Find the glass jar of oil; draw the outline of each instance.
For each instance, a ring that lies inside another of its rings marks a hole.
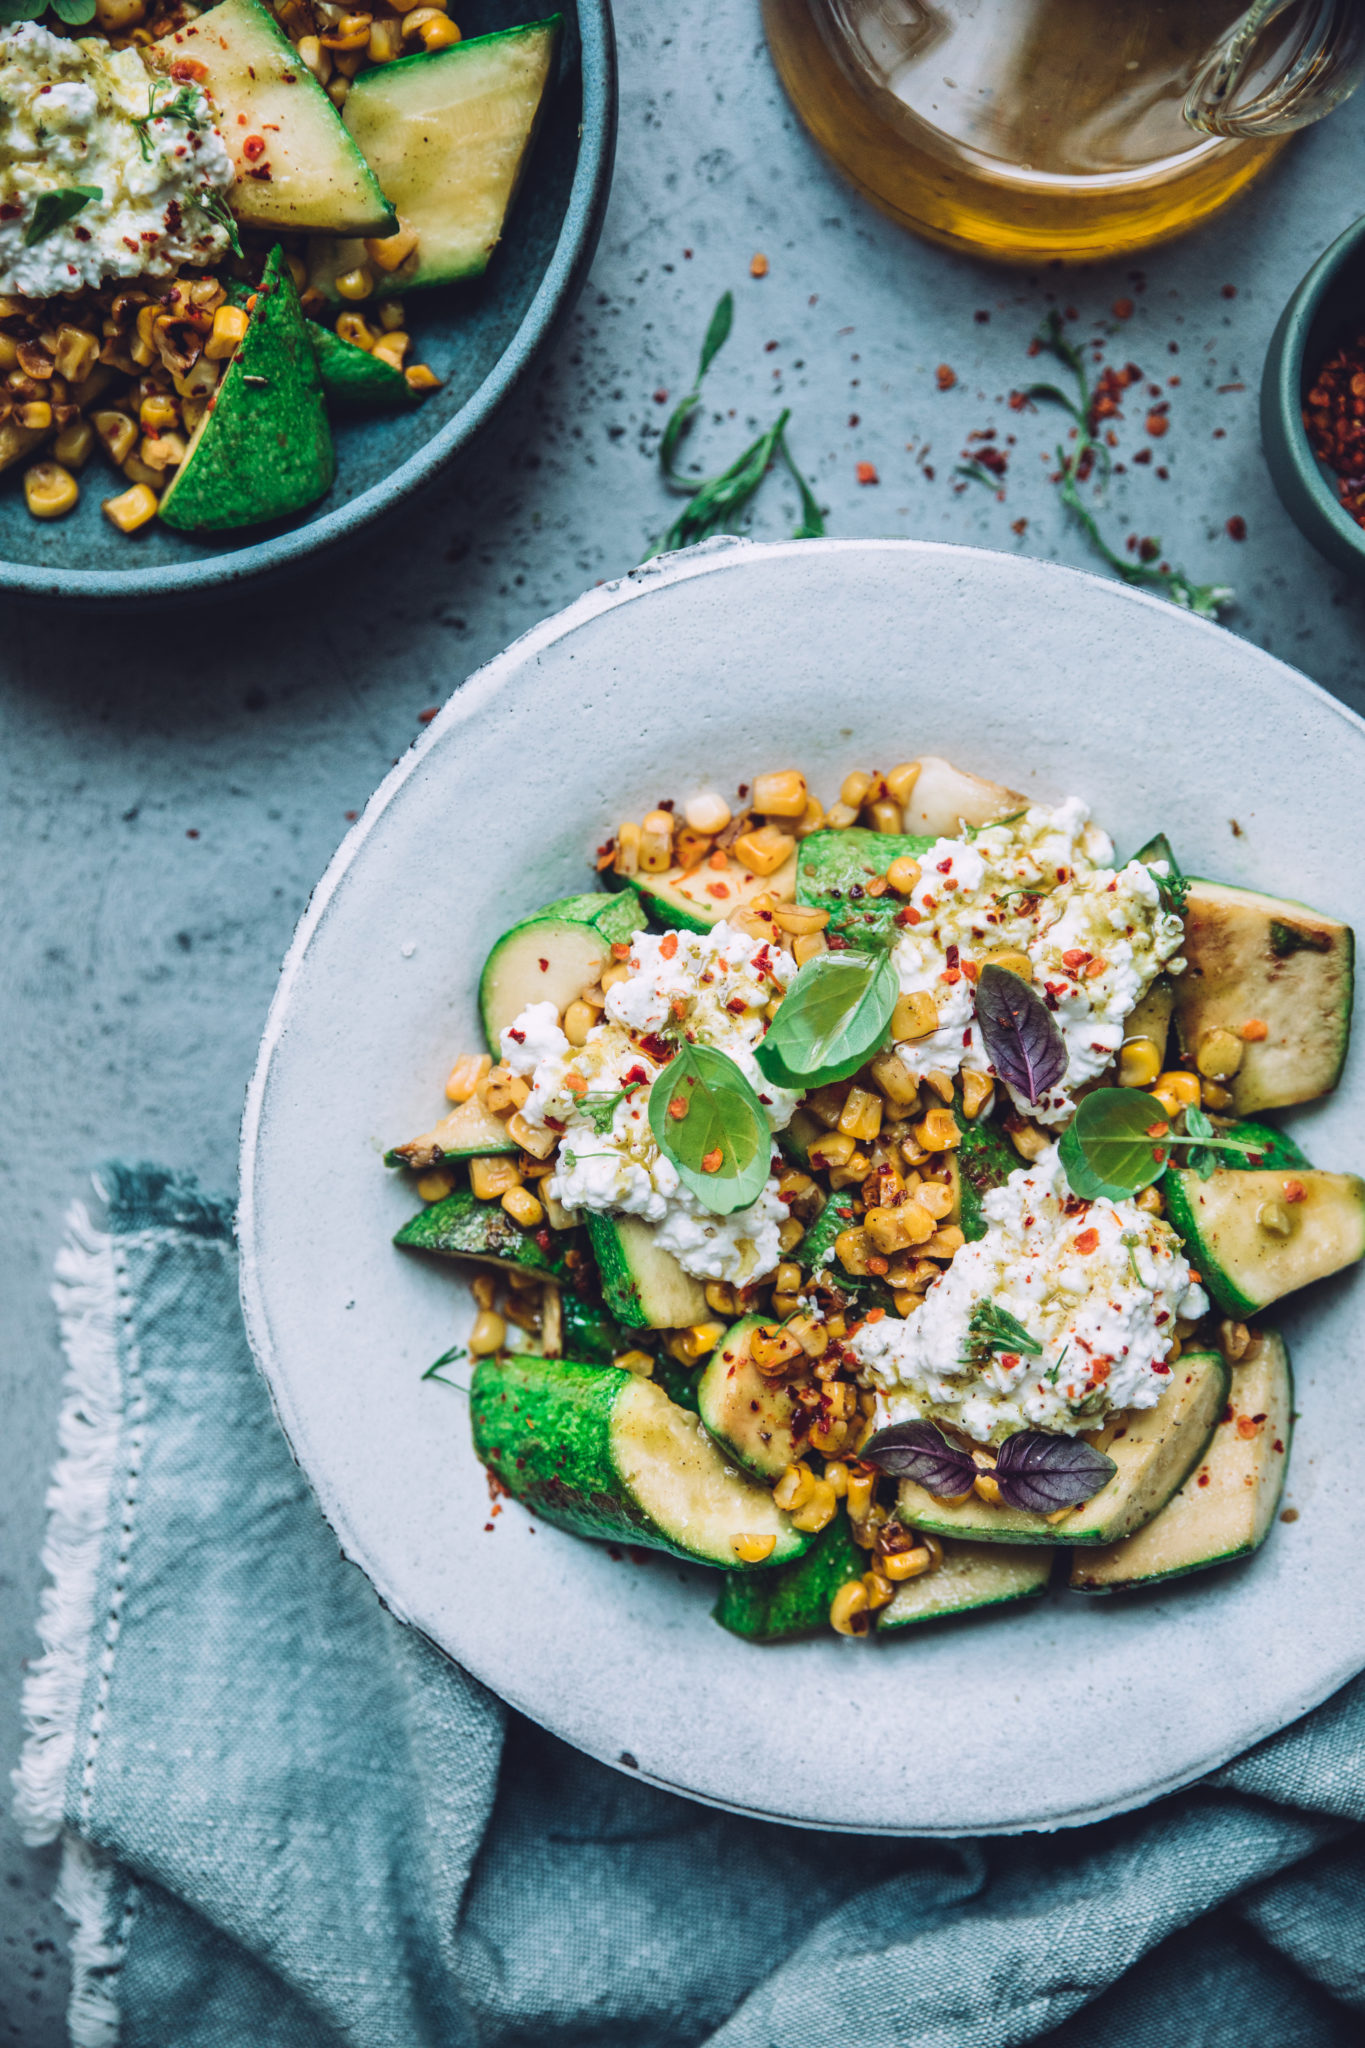
[[[938,241],[1009,260],[1095,259],[1133,250],[1192,228],[1234,197],[1266,168],[1291,131],[1340,103],[1365,67],[1365,7],[1351,0],[1200,0],[818,0],[764,0],[765,31],[783,84],[810,132],[854,183],[902,223]]]

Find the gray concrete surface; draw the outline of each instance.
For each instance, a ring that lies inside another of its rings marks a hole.
[[[241,1099],[282,953],[311,886],[369,790],[418,731],[418,715],[526,626],[637,561],[671,514],[650,459],[667,408],[654,395],[685,390],[712,304],[727,285],[737,294],[736,333],[713,373],[697,454],[719,467],[781,403],[792,406],[791,445],[812,475],[832,533],[922,535],[1089,563],[1047,480],[1054,421],[1009,411],[1007,393],[1039,372],[1024,352],[1049,298],[1115,330],[1109,360],[1137,360],[1170,400],[1171,427],[1150,467],[1130,467],[1112,491],[1111,530],[1159,534],[1169,559],[1239,590],[1228,624],[1362,707],[1362,596],[1303,544],[1273,496],[1258,449],[1255,386],[1276,313],[1303,270],[1357,209],[1365,98],[1304,139],[1236,211],[1192,240],[1113,268],[1029,277],[958,258],[905,237],[846,189],[797,128],[765,61],[754,0],[682,0],[661,11],[620,6],[623,107],[616,190],[590,286],[550,362],[433,500],[354,561],[271,602],[99,622],[0,609],[4,960],[0,1166],[0,1759],[8,1766],[19,1746],[18,1693],[39,1586],[37,1556],[61,1373],[47,1284],[64,1212],[102,1156],[151,1157],[196,1170],[210,1187],[231,1187]],[[50,1900],[52,1858],[22,1851],[6,1815],[0,1827],[0,2042],[43,2048],[64,2041],[64,1935]],[[968,433],[991,425],[1016,434],[1004,499],[952,475]],[[1201,721],[1196,675],[1184,732],[1150,731],[1136,702],[1121,747],[1217,746]],[[794,523],[794,492],[777,477],[765,488],[752,531],[776,537]],[[1128,405],[1119,459],[1146,445],[1141,406]],[[1136,309],[1120,326],[1108,309],[1127,296]],[[940,362],[957,370],[955,389],[936,388]],[[1248,522],[1240,546],[1224,530],[1233,514]],[[748,275],[757,250],[772,266],[761,282]],[[857,463],[874,463],[880,482],[859,484]]]

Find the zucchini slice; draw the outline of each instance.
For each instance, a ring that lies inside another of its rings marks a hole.
[[[1262,1329],[1254,1352],[1233,1368],[1230,1399],[1202,1459],[1170,1501],[1144,1528],[1117,1545],[1075,1554],[1069,1582],[1074,1590],[1094,1593],[1154,1584],[1247,1555],[1262,1545],[1273,1523],[1283,1491],[1292,1431],[1293,1381],[1287,1348],[1277,1331]]]
[[[843,1585],[861,1576],[867,1565],[867,1556],[853,1541],[847,1517],[841,1509],[817,1536],[803,1558],[777,1569],[727,1575],[713,1611],[713,1619],[733,1634],[758,1643],[783,1641],[826,1631],[832,1599]]]
[[[452,1257],[466,1258],[508,1269],[521,1269],[543,1273],[548,1278],[561,1278],[566,1271],[566,1240],[548,1231],[533,1233],[524,1229],[495,1202],[480,1201],[465,1187],[416,1214],[393,1238],[396,1245]],[[543,1234],[551,1248],[547,1251],[540,1241]]]
[[[344,122],[397,213],[401,229],[417,231],[417,245],[394,269],[378,272],[378,296],[481,276],[499,242],[534,139],[554,66],[562,17],[557,16],[461,41],[434,53],[419,54],[367,70],[356,79],[345,105]],[[310,253],[311,283],[335,300],[337,277],[367,260],[363,242],[315,242]]]
[[[673,1255],[657,1246],[653,1226],[637,1217],[586,1211],[585,1215],[607,1307],[618,1323],[628,1329],[678,1329],[703,1321],[708,1313],[703,1284],[685,1272]]]
[[[884,877],[893,861],[901,856],[919,857],[935,843],[934,835],[882,834],[862,827],[812,832],[800,843],[797,854],[796,901],[830,912],[830,928],[855,939],[861,933],[881,934],[890,931],[901,901],[894,893],[869,898],[867,885]]]
[[[1239,1072],[1228,1083],[1238,1115],[1310,1100],[1335,1088],[1347,1051],[1352,1003],[1354,938],[1349,926],[1296,902],[1221,884],[1195,879],[1189,883],[1184,910],[1186,970],[1176,982],[1176,1026],[1183,1051],[1193,1058],[1205,1033],[1219,1027],[1237,1031],[1254,1020],[1266,1026],[1265,1037],[1247,1043]]]
[[[152,44],[146,53],[149,63],[176,82],[181,78],[202,82],[215,107],[220,135],[237,171],[229,203],[238,220],[252,227],[382,238],[395,228],[395,217],[376,177],[334,105],[260,0],[220,0],[220,4]]]
[[[1156,1044],[1164,1065],[1176,998],[1175,985],[1171,977],[1163,973],[1158,975],[1123,1022],[1124,1042],[1139,1039],[1148,1039]]]
[[[1306,1285],[1358,1261],[1365,1252],[1365,1183],[1359,1176],[1296,1168],[1292,1171],[1218,1169],[1204,1182],[1190,1169],[1169,1169],[1162,1179],[1169,1221],[1180,1235],[1208,1292],[1227,1313],[1243,1317]]]
[[[1055,1552],[1047,1548],[1012,1548],[952,1540],[945,1542],[943,1565],[919,1578],[901,1582],[889,1604],[877,1614],[877,1634],[988,1607],[1024,1602],[1041,1597],[1050,1582]]]
[[[1164,1506],[1200,1458],[1227,1400],[1228,1368],[1219,1353],[1186,1353],[1172,1368],[1171,1383],[1154,1409],[1128,1410],[1107,1450],[1118,1469],[1097,1494],[1054,1523],[1045,1516],[1014,1508],[993,1506],[975,1496],[960,1506],[947,1505],[910,1480],[900,1483],[898,1511],[901,1521],[934,1534],[996,1544],[1057,1544],[1091,1546],[1111,1544],[1141,1528]]]
[[[495,942],[482,970],[477,1001],[490,1053],[499,1060],[501,1032],[530,1004],[550,1000],[561,1013],[584,988],[594,983],[609,963],[612,943],[625,942],[646,922],[637,902],[631,895],[588,893],[557,900],[512,927]]]
[[[776,902],[791,902],[795,889],[798,856],[794,855],[768,876],[756,876],[731,858],[725,870],[715,870],[707,864],[686,871],[676,866],[659,875],[640,874],[627,878],[630,891],[637,895],[654,921],[667,927],[694,932],[706,932],[764,895]]]
[[[529,1509],[574,1534],[626,1540],[731,1571],[751,1571],[735,1554],[735,1539],[744,1536],[775,1537],[770,1563],[783,1565],[804,1553],[811,1541],[774,1504],[770,1490],[753,1484],[728,1467],[693,1415],[675,1405],[653,1381],[616,1368],[515,1354],[501,1362],[479,1359],[471,1385],[470,1406],[475,1453]]]
[[[457,1162],[473,1157],[517,1153],[518,1147],[508,1132],[505,1121],[492,1114],[475,1096],[458,1105],[429,1131],[385,1153],[385,1165],[404,1166],[420,1171],[447,1162]]]
[[[800,1453],[792,1418],[805,1416],[782,1383],[765,1378],[754,1365],[749,1351],[753,1332],[765,1319],[757,1315],[744,1317],[729,1329],[699,1377],[696,1405],[704,1425],[723,1451],[754,1477],[774,1484]]]

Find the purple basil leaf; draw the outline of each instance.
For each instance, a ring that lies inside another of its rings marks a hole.
[[[976,1012],[987,1054],[998,1075],[1033,1104],[1063,1077],[1069,1060],[1062,1032],[1041,997],[1020,976],[991,962],[981,968],[976,990]]]
[[[892,1477],[910,1479],[938,1498],[952,1498],[971,1490],[977,1469],[970,1454],[951,1442],[929,1421],[917,1421],[892,1425],[874,1434],[860,1450],[859,1457]]]
[[[1117,1469],[1115,1461],[1079,1438],[1050,1435],[1032,1430],[1014,1434],[1001,1445],[993,1471],[1002,1499],[1011,1507],[1045,1515],[1078,1505],[1098,1492]]]

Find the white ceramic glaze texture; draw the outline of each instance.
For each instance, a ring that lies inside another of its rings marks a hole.
[[[1365,1606],[1340,1598],[1340,1560],[1365,1552],[1365,1380],[1358,1363],[1365,1280],[1349,1275],[1285,1309],[1301,1411],[1288,1495],[1300,1512],[1253,1561],[1126,1601],[1052,1594],[1042,1603],[869,1645],[830,1638],[765,1650],[734,1639],[709,1620],[711,1577],[655,1555],[642,1567],[506,1509],[488,1534],[488,1489],[469,1446],[465,1396],[420,1378],[456,1329],[457,1270],[390,1247],[414,1197],[381,1163],[382,1147],[430,1123],[451,1055],[478,1042],[473,990],[487,946],[507,924],[549,898],[590,885],[590,847],[656,801],[798,762],[828,800],[849,768],[935,751],[1046,799],[1082,793],[1124,850],[1164,827],[1191,871],[1294,895],[1349,919],[1362,901],[1357,803],[1365,772],[1365,726],[1333,699],[1269,656],[1156,600],[1038,561],[907,541],[721,545],[670,559],[596,591],[522,639],[463,686],[374,797],[318,888],[285,965],[245,1115],[241,1231],[247,1324],[290,1441],[342,1545],[390,1606],[523,1712],[591,1755],[713,1804],[813,1826],[924,1834],[1045,1829],[1103,1817],[1188,1782],[1316,1704],[1365,1663]],[[1357,1053],[1336,1096],[1290,1120],[1317,1163],[1344,1169],[1365,1162]]]

